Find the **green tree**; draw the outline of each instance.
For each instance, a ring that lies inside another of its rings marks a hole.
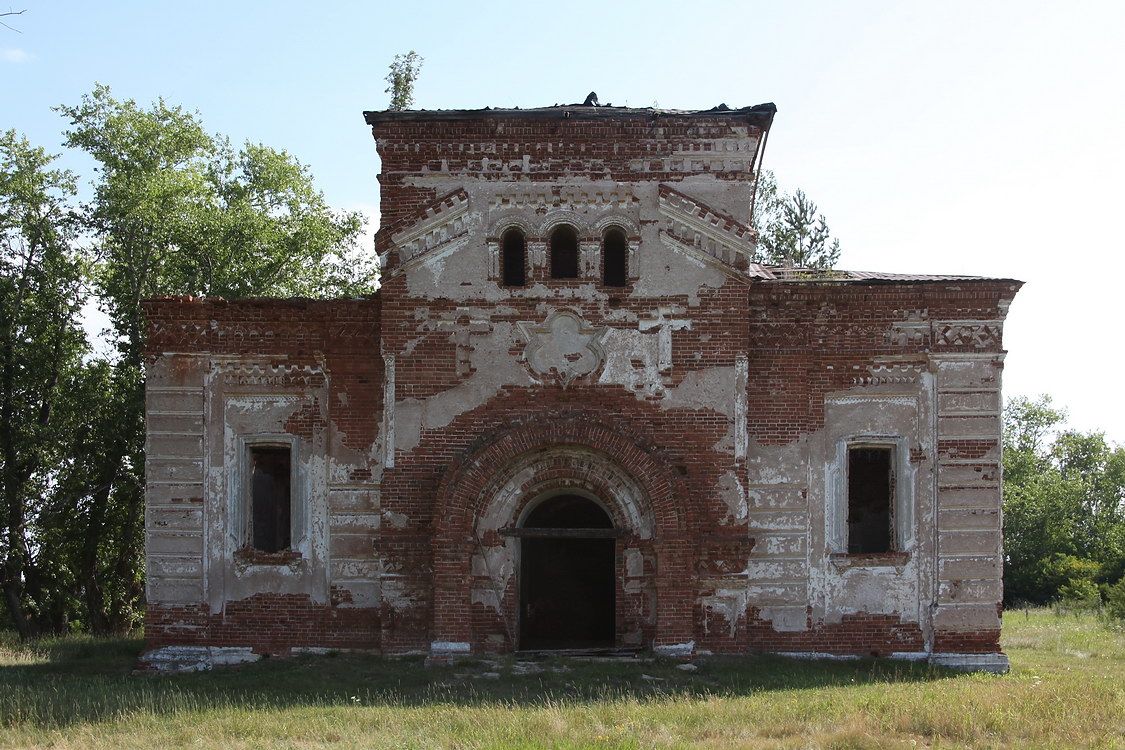
[[[1048,396],[1037,399],[1015,398],[1004,409],[1004,484],[1005,596],[1009,601],[1049,602],[1065,591],[1087,590],[1091,585],[1116,581],[1125,573],[1125,448],[1111,446],[1100,432],[1085,433],[1064,429],[1065,412],[1055,407]]]
[[[118,352],[111,367],[88,372],[84,388],[91,400],[86,425],[71,447],[82,468],[66,481],[74,513],[67,548],[84,602],[85,622],[95,633],[122,630],[135,623],[142,594],[143,454],[144,447],[142,358],[145,325],[140,305],[145,298],[180,295],[237,297],[355,295],[372,291],[378,274],[373,253],[362,253],[356,244],[364,223],[360,214],[333,211],[314,185],[308,170],[285,152],[252,143],[235,150],[227,139],[207,133],[197,114],[158,100],[149,107],[113,97],[108,87],[99,85],[77,105],[57,108],[70,121],[65,143],[88,153],[98,165],[92,200],[83,209],[83,225],[92,241],[94,289],[112,324]]]
[[[799,188],[790,195],[779,190],[774,173],[764,169],[759,176],[752,224],[759,234],[759,260],[769,264],[826,270],[833,268],[838,261],[841,251],[839,240],[831,235],[826,218],[813,201]]]
[[[1026,483],[1044,470],[1050,463],[1049,449],[1054,437],[1066,419],[1066,411],[1056,407],[1050,396],[1044,395],[1034,400],[1024,397],[1016,397],[1007,402],[1002,414],[1005,455],[1005,481],[1018,486]]]
[[[1079,555],[1096,562],[1099,567],[1098,581],[1113,582],[1125,574],[1125,471],[1125,448],[1110,445],[1101,431],[1085,433],[1067,430],[1059,434],[1052,448],[1052,458],[1062,480],[1069,489],[1072,521],[1075,537],[1074,545]]]
[[[8,618],[22,638],[62,628],[66,607],[59,607],[60,571],[54,564],[53,551],[40,523],[45,499],[55,489],[70,460],[66,448],[78,412],[67,399],[80,376],[87,347],[79,316],[86,297],[83,261],[72,249],[76,228],[68,203],[75,193],[75,177],[68,172],[50,168],[55,158],[10,130],[0,135],[0,482],[3,494],[0,583]]]
[[[392,95],[388,106],[388,110],[405,110],[414,104],[414,86],[425,60],[412,49],[408,53],[397,54],[389,66],[389,71],[386,77],[388,86],[384,92]]]
[[[1125,624],[1125,576],[1115,584],[1109,587],[1107,591],[1107,606],[1106,611],[1109,617],[1122,623]]]

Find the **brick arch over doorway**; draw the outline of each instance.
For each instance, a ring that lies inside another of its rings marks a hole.
[[[434,612],[432,649],[433,653],[510,649],[516,646],[515,632],[517,557],[503,533],[516,525],[527,504],[552,493],[578,492],[596,499],[609,511],[622,535],[617,549],[621,591],[618,629],[622,645],[671,646],[690,642],[692,630],[694,546],[689,532],[694,520],[682,483],[667,465],[633,438],[596,423],[590,414],[577,419],[562,419],[518,427],[500,435],[452,467],[440,484],[433,519]]]

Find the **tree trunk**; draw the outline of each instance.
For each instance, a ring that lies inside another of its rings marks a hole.
[[[6,605],[12,622],[21,638],[26,639],[34,635],[24,609],[24,597],[23,584],[26,560],[25,523],[26,519],[16,446],[14,414],[14,378],[15,364],[11,325],[10,320],[6,326],[2,352],[3,359],[2,380],[2,402],[0,406],[0,439],[3,456],[3,491],[7,549],[2,568],[2,579]]]
[[[100,581],[98,559],[98,553],[103,539],[105,527],[105,518],[120,456],[118,451],[110,450],[101,457],[102,464],[98,473],[96,488],[91,495],[91,501],[81,559],[81,574],[90,628],[93,633],[100,635],[108,634],[110,630],[108,619],[106,615],[104,595]]]
[[[142,417],[139,411],[143,403],[143,392],[129,386],[123,389],[126,394],[117,413],[104,415],[99,433],[108,438],[106,445],[99,458],[91,501],[81,561],[81,579],[84,583],[85,600],[89,614],[91,629],[97,634],[109,634],[115,630],[121,619],[122,602],[106,602],[101,575],[117,575],[124,569],[119,557],[104,567],[99,564],[99,554],[110,530],[119,530],[124,535],[118,542],[133,545],[136,534],[131,530],[136,521],[138,494],[120,486],[122,482],[130,481],[120,473],[141,426]],[[123,527],[115,523],[108,517],[114,493],[123,489],[128,496],[125,501],[131,506],[126,510]],[[140,368],[138,349],[135,345],[117,366],[126,373],[131,368]],[[120,554],[127,555],[127,550],[121,550]]]

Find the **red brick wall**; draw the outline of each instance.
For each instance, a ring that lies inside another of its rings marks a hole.
[[[750,432],[758,442],[782,445],[823,426],[825,393],[854,387],[856,378],[867,375],[866,367],[878,356],[917,354],[922,362],[928,352],[981,352],[967,345],[935,347],[929,340],[921,345],[893,345],[887,335],[893,323],[905,320],[912,311],[925,311],[925,320],[958,319],[995,319],[999,304],[1013,296],[1019,284],[985,281],[969,283],[755,283],[749,290],[748,340],[751,391]],[[999,341],[990,351],[1003,351]]]
[[[330,300],[256,298],[237,300],[190,298],[163,298],[143,302],[148,328],[146,355],[152,359],[166,352],[185,352],[276,357],[276,361],[297,365],[323,365],[328,369],[333,392],[347,394],[347,407],[336,397],[329,404],[329,418],[343,436],[345,445],[364,451],[377,437],[382,411],[384,363],[380,354],[380,294],[364,299]],[[308,429],[308,421],[293,423],[294,435]],[[370,467],[356,467],[357,475],[370,476]]]
[[[331,605],[314,604],[306,595],[258,594],[246,599],[228,603],[222,613],[210,614],[206,605],[188,606],[149,605],[146,609],[145,622],[146,647],[152,649],[175,645],[214,645],[251,647],[256,653],[285,655],[293,647],[318,647],[342,649],[379,649],[380,615],[378,609],[338,606],[350,600],[346,592],[334,591]]]
[[[568,387],[507,387],[486,404],[459,415],[443,429],[423,431],[418,448],[400,455],[382,478],[382,509],[411,519],[402,529],[383,524],[376,545],[386,564],[404,573],[417,599],[411,608],[356,609],[311,603],[302,597],[263,594],[228,605],[224,613],[211,615],[196,607],[150,607],[146,623],[150,646],[178,643],[249,645],[268,652],[295,646],[381,647],[389,651],[426,648],[434,637],[433,580],[470,578],[469,557],[434,548],[435,538],[470,534],[473,515],[462,513],[441,529],[442,484],[472,460],[475,472],[495,471],[509,456],[488,456],[487,447],[520,429],[566,430],[568,425],[594,425],[622,440],[620,449],[593,438],[593,448],[635,454],[663,469],[661,480],[678,513],[676,538],[667,538],[656,579],[665,608],[663,626],[714,651],[771,650],[863,653],[920,650],[919,627],[892,616],[858,614],[799,633],[776,632],[752,610],[734,635],[702,632],[697,576],[726,543],[739,545],[738,533],[721,525],[726,508],[716,493],[717,477],[731,469],[744,479],[745,468],[713,448],[729,427],[726,419],[710,409],[664,409],[619,387],[599,387],[581,379]],[[875,356],[925,353],[937,344],[894,345],[886,336],[891,324],[920,309],[931,319],[989,319],[1014,291],[1008,282],[939,284],[730,283],[718,289],[702,289],[691,329],[676,333],[671,387],[695,369],[732,365],[737,352],[749,354],[749,429],[752,440],[782,445],[823,426],[825,393],[850,387]],[[348,446],[367,452],[377,435],[382,414],[382,348],[401,353],[418,334],[417,308],[424,305],[433,319],[457,307],[452,301],[411,299],[400,276],[373,299],[324,302],[265,300],[159,300],[145,305],[150,323],[149,356],[170,351],[273,355],[295,362],[323,362],[331,375],[330,415]],[[448,335],[430,335],[396,361],[398,399],[423,399],[457,386],[456,350]],[[501,617],[465,599],[444,604],[443,622],[479,648],[495,648],[495,636],[506,637]],[[997,631],[937,634],[938,651],[997,651]],[[538,300],[509,299],[492,322],[539,319]],[[595,324],[611,324],[600,304],[569,300],[567,304]],[[615,304],[641,314],[668,300],[625,297]],[[981,446],[941,443],[941,448],[969,456]],[[355,466],[353,479],[370,479],[372,466]],[[618,458],[635,466],[637,457]]]
[[[992,320],[1017,288],[1008,282],[769,282],[730,279],[719,288],[703,287],[694,295],[631,297],[632,288],[606,290],[607,301],[565,294],[591,282],[551,280],[554,298],[511,295],[500,306],[490,301],[412,298],[405,275],[389,275],[379,295],[363,300],[157,300],[145,304],[149,322],[148,357],[176,351],[255,356],[324,368],[329,384],[328,418],[350,463],[350,482],[380,482],[380,512],[405,522],[380,524],[372,551],[408,590],[407,603],[384,601],[378,610],[314,604],[300,597],[263,594],[229,605],[221,616],[192,608],[149,608],[150,644],[192,641],[282,649],[292,645],[376,644],[389,651],[427,648],[432,639],[470,640],[477,649],[511,643],[503,617],[466,597],[472,550],[474,476],[498,473],[514,455],[495,448],[508,440],[524,451],[560,440],[574,441],[644,475],[651,498],[659,498],[657,537],[639,544],[658,561],[649,578],[658,591],[654,623],[620,611],[619,628],[635,627],[666,643],[694,640],[715,650],[907,651],[922,648],[919,629],[892,616],[858,614],[799,633],[778,633],[752,609],[730,634],[706,628],[698,599],[709,594],[699,580],[738,573],[722,566],[747,555],[756,542],[742,527],[725,524],[729,509],[718,492],[719,478],[729,472],[747,484],[747,464],[716,448],[730,428],[730,419],[711,407],[664,409],[658,396],[641,397],[621,386],[598,386],[584,377],[566,386],[505,386],[487,402],[458,414],[445,427],[422,430],[417,448],[396,453],[393,467],[382,471],[377,445],[383,412],[384,352],[395,354],[396,400],[423,400],[453,390],[467,379],[450,335],[425,322],[457,317],[466,305],[489,310],[492,325],[543,320],[542,306],[566,306],[595,326],[621,326],[622,315],[647,316],[657,307],[674,304],[686,309],[693,325],[676,333],[667,388],[677,388],[693,373],[748,360],[748,437],[760,445],[786,445],[823,427],[825,394],[853,387],[877,356],[906,355],[923,362],[928,352],[982,351],[969,345],[892,339],[891,324],[909,319]],[[447,119],[399,114],[372,119],[382,165],[380,249],[439,193],[418,176],[493,182],[600,181],[674,183],[701,176],[746,186],[767,118],[715,113],[685,116],[606,112],[591,116],[495,116],[484,112]],[[994,631],[941,636],[937,643],[967,650],[996,650]],[[755,150],[732,169],[715,150],[720,139]],[[971,458],[988,451],[988,445],[943,442],[938,447]],[[306,435],[317,424],[314,413],[297,413],[285,428]],[[511,357],[522,358],[522,345],[512,345]],[[515,596],[506,597],[509,619]]]
[[[382,122],[373,128],[382,165],[380,180],[382,235],[438,197],[437,191],[407,184],[409,175],[442,173],[463,174],[477,179],[546,181],[577,177],[597,180],[678,182],[694,174],[712,174],[720,179],[751,180],[752,171],[713,171],[708,157],[714,156],[712,139],[743,137],[746,130],[759,140],[763,130],[732,117],[663,117],[658,120],[639,116],[605,117],[597,121],[557,118],[529,118],[525,120],[500,121],[485,115],[477,118],[419,123],[415,121]],[[523,155],[530,156],[525,169]]]
[[[895,652],[918,652],[923,650],[923,635],[917,623],[905,622],[893,615],[861,614],[844,615],[840,623],[818,624],[809,619],[806,631],[792,632],[777,632],[769,622],[758,617],[756,610],[752,609],[748,617],[747,638],[749,649],[758,652],[811,652],[873,656],[888,656]]]

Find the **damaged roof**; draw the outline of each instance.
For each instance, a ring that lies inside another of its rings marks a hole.
[[[1015,279],[966,275],[930,274],[915,274],[869,271],[854,271],[839,269],[821,269],[786,266],[760,265],[756,267],[761,273],[758,277],[768,280],[783,281],[834,282],[865,281],[870,282],[905,283],[946,282],[969,281],[973,282],[988,281],[1023,283]]]
[[[773,102],[738,108],[731,108],[724,104],[705,110],[679,110],[648,107],[642,108],[578,103],[526,109],[516,108],[499,108],[432,110],[398,110],[364,111],[364,118],[367,124],[372,126],[387,122],[449,120],[482,118],[555,119],[572,119],[593,120],[615,118],[641,118],[650,119],[695,117],[712,119],[717,117],[743,120],[753,125],[768,129],[778,108]]]

